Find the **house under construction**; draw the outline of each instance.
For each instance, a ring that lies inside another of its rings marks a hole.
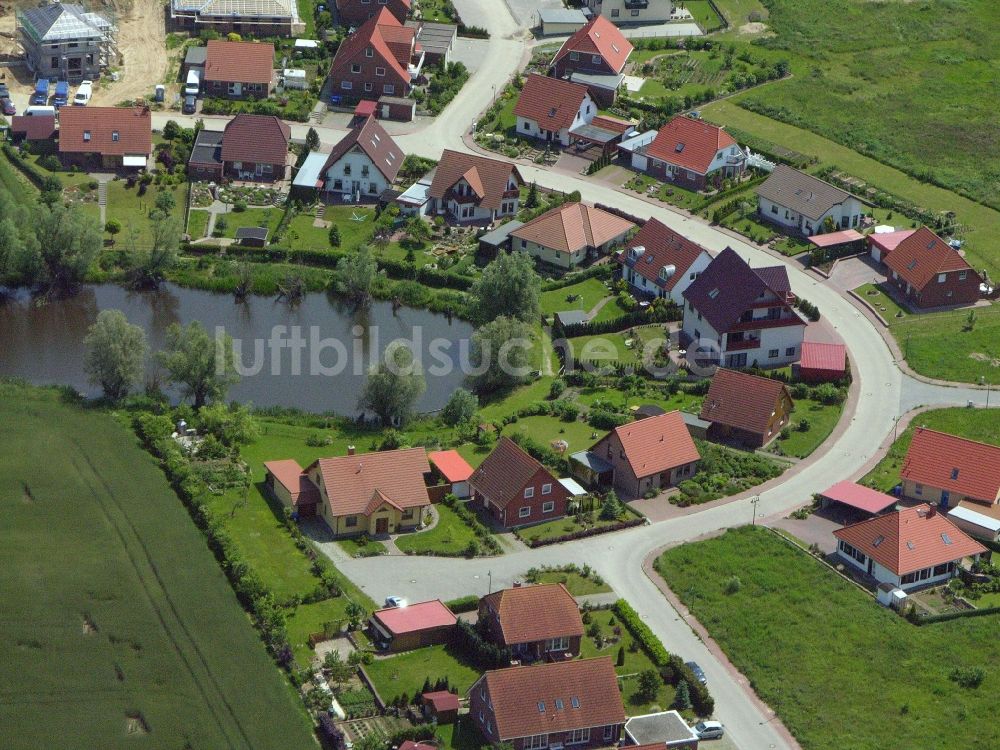
[[[55,2],[39,7],[19,9],[15,16],[20,39],[29,68],[40,78],[74,81],[85,79],[96,80],[117,58],[115,39],[117,30],[114,24],[103,15],[86,11],[82,5]]]
[[[174,27],[197,33],[207,28],[222,33],[232,32],[259,37],[276,36],[288,37],[303,34],[305,26],[298,13],[297,0],[170,0],[170,18]]]

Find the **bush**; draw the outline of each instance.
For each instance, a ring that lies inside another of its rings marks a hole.
[[[237,200],[233,205],[233,212],[237,213],[241,213],[246,211],[248,207],[246,201],[242,200]]]
[[[985,674],[984,670],[979,667],[956,667],[949,673],[949,679],[964,688],[970,689],[974,689],[979,687],[983,681]]]
[[[618,599],[612,608],[619,619],[647,654],[656,667],[667,667],[670,663],[670,655],[659,640],[639,617],[637,613],[625,599]]]
[[[550,386],[549,395],[549,399],[556,399],[565,391],[565,382],[560,379],[554,379]]]
[[[445,604],[452,612],[456,614],[478,610],[479,596],[472,594],[445,602]]]
[[[738,593],[741,588],[741,580],[736,576],[731,576],[726,582],[724,586],[724,594],[731,595]]]

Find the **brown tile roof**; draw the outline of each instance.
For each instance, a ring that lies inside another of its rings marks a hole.
[[[1000,493],[1000,447],[917,426],[914,432],[901,472],[901,478],[986,502],[996,502]]]
[[[767,179],[757,187],[757,194],[777,204],[813,220],[818,220],[832,208],[855,196],[822,180],[783,164],[778,164]],[[867,203],[863,199],[857,198],[861,203]]]
[[[384,500],[398,508],[404,509],[428,505],[429,501],[423,475],[431,470],[423,447],[318,459],[307,471],[318,465],[333,516],[371,514]]]
[[[402,151],[374,117],[368,117],[364,122],[350,131],[333,148],[321,170],[321,174],[325,176],[326,172],[345,155],[356,146],[365,153],[389,183],[396,179],[404,157]]]
[[[672,290],[680,279],[684,278],[689,269],[702,254],[708,254],[706,249],[667,226],[657,219],[651,217],[626,245],[626,252],[619,256],[619,261],[634,269],[636,273],[668,291]],[[671,265],[675,267],[674,273],[664,280],[659,277],[661,269]],[[634,257],[627,251],[636,247],[644,248],[642,254]]]
[[[493,708],[499,740],[578,729],[623,724],[626,718],[614,666],[610,657],[595,658],[528,666],[521,666],[486,672],[481,679],[486,685]],[[562,709],[556,706],[556,699],[561,701]]]
[[[635,224],[612,213],[581,203],[567,203],[549,210],[511,232],[511,236],[566,253],[572,253],[590,247],[598,247],[628,232]]]
[[[617,27],[602,15],[598,15],[587,24],[572,35],[563,45],[552,60],[553,65],[572,51],[587,55],[600,54],[616,73],[621,73],[633,47]]]
[[[700,455],[687,428],[682,414],[675,410],[659,415],[649,417],[617,427],[614,431],[620,441],[627,460],[636,477],[640,478],[667,471],[679,466],[699,460]]]
[[[555,132],[572,126],[581,106],[588,95],[586,86],[539,74],[531,74],[527,78],[512,114],[537,122],[544,129]]]
[[[264,462],[264,468],[289,492],[293,505],[317,503],[320,497],[318,489],[306,476],[298,462],[291,459]]]
[[[545,470],[542,464],[525,452],[510,438],[503,436],[499,440],[493,450],[477,469],[469,480],[473,488],[488,499],[493,504],[504,509],[510,501],[519,496],[524,487],[538,470]]]
[[[399,78],[409,79],[407,68],[410,58],[410,51],[408,47],[402,59],[404,41],[397,30],[407,29],[411,43],[415,33],[414,29],[402,25],[389,10],[383,7],[377,15],[371,17],[352,34],[342,41],[332,61],[330,75],[334,76],[355,62],[361,62],[366,59],[365,50],[370,46],[374,51]]]
[[[277,117],[272,115],[238,114],[225,126],[221,152],[223,162],[248,162],[278,164],[285,164],[288,156],[288,144],[290,137],[290,126]]]
[[[275,47],[269,43],[245,42],[234,42],[222,40],[208,40],[205,67],[205,81],[213,81],[270,84],[273,76]]]
[[[69,107],[61,108],[59,119],[59,153],[98,153],[109,156],[150,154],[152,150],[151,117],[149,109],[142,107],[119,108],[113,107]]]
[[[29,141],[55,139],[57,133],[56,126],[56,119],[54,115],[20,115],[11,117],[11,133],[15,135],[23,135]]]
[[[428,195],[434,198],[442,198],[463,176],[479,196],[479,204],[486,209],[500,209],[510,176],[513,174],[520,185],[524,182],[516,165],[509,162],[451,150],[445,149],[435,171]]]
[[[757,434],[767,434],[769,421],[783,392],[788,393],[787,388],[781,381],[734,370],[719,368],[713,377],[699,416],[703,419]]]
[[[929,505],[923,504],[859,522],[834,531],[834,536],[861,551],[898,576],[987,551],[984,547],[966,535],[944,516]]]
[[[485,605],[497,614],[501,634],[506,645],[530,643],[557,637],[583,636],[584,628],[578,604],[562,583],[512,587],[482,597]]]
[[[922,226],[899,243],[884,261],[887,267],[894,271],[908,283],[917,289],[923,289],[934,280],[939,273],[965,270],[975,272],[958,251],[950,246],[926,226]]]
[[[676,165],[703,175],[707,173],[718,151],[738,144],[734,138],[722,128],[703,121],[680,115],[673,118],[661,128],[647,149],[647,155],[671,164]]]

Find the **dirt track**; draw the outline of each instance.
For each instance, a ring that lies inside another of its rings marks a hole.
[[[124,71],[124,76],[117,83],[105,78],[100,89],[94,92],[93,103],[101,105],[113,105],[125,100],[140,98],[152,99],[156,83],[166,83],[162,80],[167,71],[168,60],[165,45],[166,30],[165,25],[165,6],[160,0],[134,0],[131,10],[122,14],[118,21],[118,51],[125,64],[119,69]]]

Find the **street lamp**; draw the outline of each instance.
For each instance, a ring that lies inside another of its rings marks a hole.
[[[492,572],[488,570],[488,578],[489,582],[488,587],[488,594],[492,594]]]
[[[986,385],[986,408],[989,408],[990,394],[991,384],[987,380],[985,375],[981,375],[979,379],[981,385]]]
[[[492,86],[493,95],[492,104],[495,104],[496,98],[496,86],[494,83]]]
[[[756,513],[756,509],[757,505],[760,501],[760,497],[761,496],[757,495],[752,497],[750,501],[753,509],[752,521],[752,525],[755,525]]]

